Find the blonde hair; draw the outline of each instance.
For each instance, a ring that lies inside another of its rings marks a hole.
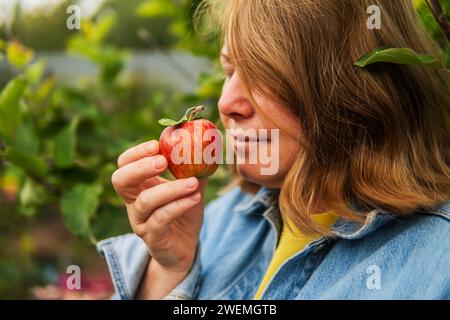
[[[253,102],[251,92],[255,90],[276,101],[292,112],[300,121],[302,135],[298,142],[302,149],[281,187],[279,202],[281,214],[288,218],[305,234],[325,234],[329,232],[314,223],[311,217],[320,206],[334,211],[343,218],[362,222],[366,213],[376,208],[399,214],[410,214],[417,210],[429,208],[450,199],[450,130],[448,84],[448,74],[441,70],[414,66],[387,64],[377,64],[361,69],[352,64],[365,53],[375,48],[384,46],[413,48],[416,52],[428,54],[440,59],[438,50],[421,28],[410,0],[375,0],[341,1],[331,0],[208,0],[209,19],[214,15],[220,23],[230,56]],[[379,5],[382,12],[382,29],[370,31],[366,25],[368,5]],[[351,203],[365,209],[363,214],[357,214],[348,208]]]

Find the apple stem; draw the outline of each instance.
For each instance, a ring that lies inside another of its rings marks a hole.
[[[205,106],[202,105],[202,106],[193,107],[187,110],[186,115],[187,121],[191,121],[196,119],[199,118],[200,113],[205,110]]]

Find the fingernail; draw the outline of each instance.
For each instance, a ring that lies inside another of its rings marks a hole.
[[[187,188],[192,188],[196,186],[197,184],[197,179],[194,177],[190,177],[192,178],[187,179],[185,183]]]
[[[166,161],[164,157],[162,156],[158,157],[155,161],[155,167],[158,169],[162,169],[165,165]]]
[[[198,192],[196,193],[195,194],[191,196],[191,199],[196,202],[197,201],[199,201],[201,197],[201,194]]]

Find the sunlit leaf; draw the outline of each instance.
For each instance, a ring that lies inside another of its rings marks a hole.
[[[95,23],[89,20],[84,20],[82,23],[82,30],[84,34],[89,41],[94,44],[98,44],[102,43],[115,24],[117,19],[116,15],[112,12],[101,15]]]
[[[42,101],[43,99],[47,98],[52,91],[55,85],[55,79],[53,76],[47,78],[42,82],[41,82],[39,87],[36,91],[36,97],[38,101]]]
[[[27,48],[18,42],[14,41],[12,42],[11,42],[7,48],[7,57],[10,64],[20,69],[27,65],[33,58],[34,54],[33,50]]]
[[[37,206],[45,203],[47,196],[44,188],[36,183],[31,179],[27,178],[24,183],[20,192],[19,198],[21,207],[20,209],[22,213],[28,216],[33,215],[36,213]]]
[[[222,87],[224,79],[224,75],[222,70],[218,69],[214,73],[210,74],[203,74],[200,76],[199,83],[196,93],[199,98],[203,99],[207,99],[213,97],[219,97]]]
[[[72,37],[68,40],[67,49],[69,53],[83,56],[95,61],[99,60],[99,58],[98,47],[91,44],[82,37],[80,36],[75,36],[73,37]]]
[[[185,22],[183,21],[179,21],[172,23],[169,29],[170,34],[178,37],[182,37],[187,31],[187,27]]]
[[[98,184],[89,185],[83,184],[78,184],[74,187],[65,193],[64,194],[61,200],[60,207],[64,220],[65,224],[70,231],[79,236],[85,239],[89,239],[94,242],[91,231],[90,222],[97,210],[99,203],[99,198],[103,190],[102,185]]]
[[[28,67],[26,71],[26,77],[28,81],[32,84],[38,84],[41,79],[46,68],[46,62],[43,60],[39,60]]]
[[[176,8],[172,1],[156,0],[147,0],[139,5],[136,9],[136,13],[138,16],[145,17],[171,16],[173,16],[176,12]]]
[[[420,54],[415,53],[412,49],[408,48],[380,48],[374,50],[363,56],[355,63],[356,66],[361,67],[365,67],[372,64],[377,63],[389,63],[400,64],[415,65],[428,66],[438,68],[443,68],[442,64],[441,64],[434,58],[428,55]]]
[[[26,85],[26,81],[21,77],[17,77],[19,78],[12,79],[6,86],[0,94],[0,134],[2,134],[11,139],[15,132],[17,126],[20,120],[20,100],[24,91]]]
[[[70,53],[83,56],[89,59],[100,66],[100,75],[102,80],[109,82],[113,81],[122,70],[126,59],[128,55],[125,50],[116,50],[107,46],[99,46],[91,44],[81,37],[72,37],[68,42],[68,50]]]

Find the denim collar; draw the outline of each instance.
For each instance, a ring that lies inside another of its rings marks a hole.
[[[236,206],[233,211],[238,214],[249,215],[263,215],[272,221],[278,230],[278,233],[281,232],[281,218],[276,216],[279,215],[278,208],[278,203],[279,189],[270,189],[265,187],[261,187],[256,194],[244,193],[244,197],[239,205]],[[364,223],[362,224],[339,218],[331,228],[332,233],[337,237],[350,240],[353,239],[359,239],[374,231],[395,218],[391,213],[377,209],[372,211],[368,214]]]
[[[279,189],[270,189],[265,187],[261,187],[256,194],[247,193],[241,190],[244,196],[243,197],[238,205],[234,207],[233,211],[239,214],[247,215],[252,214],[261,214],[265,211],[257,209],[267,209],[274,205],[277,201],[279,193]]]

